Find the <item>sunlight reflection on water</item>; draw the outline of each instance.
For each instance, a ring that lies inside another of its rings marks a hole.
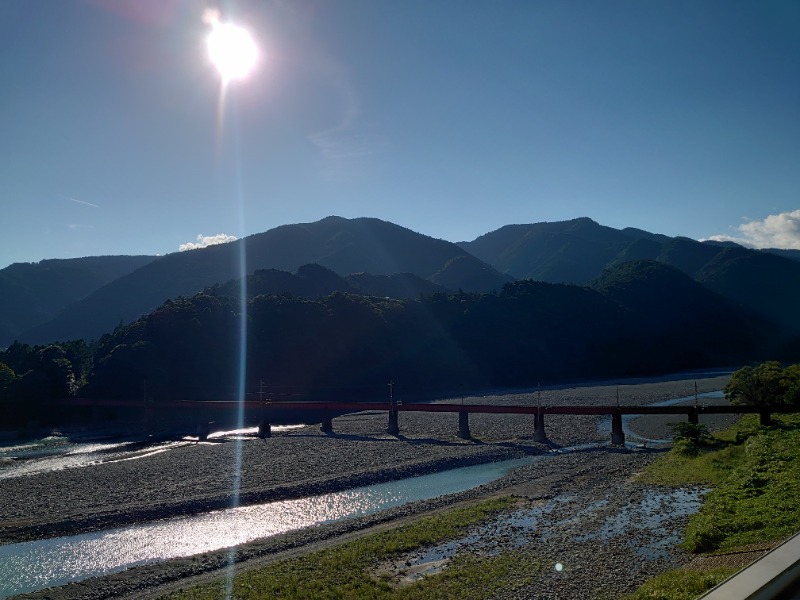
[[[473,488],[501,477],[512,469],[529,464],[541,456],[518,459],[468,467],[303,499],[282,501],[218,511],[192,517],[166,520],[132,527],[75,536],[0,546],[0,598],[123,570],[128,567],[212,551],[287,532],[344,518],[363,516],[410,502],[432,498]]]

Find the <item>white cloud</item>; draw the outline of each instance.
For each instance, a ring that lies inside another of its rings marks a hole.
[[[179,251],[184,251],[202,248],[213,245],[226,243],[235,241],[239,238],[222,233],[211,236],[206,236],[199,234],[196,242],[191,242],[180,244]]]
[[[800,249],[800,209],[775,215],[770,215],[761,221],[749,220],[736,228],[738,233],[734,235],[719,235],[711,236],[706,240],[721,241],[732,241],[751,248],[767,248]]]

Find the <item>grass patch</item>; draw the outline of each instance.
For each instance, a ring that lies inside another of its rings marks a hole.
[[[737,569],[725,568],[720,568],[704,572],[677,570],[664,573],[650,580],[641,586],[635,593],[625,596],[625,600],[693,600],[714,587],[733,574]]]
[[[713,487],[700,511],[691,517],[682,546],[691,552],[702,553],[731,550],[750,544],[783,540],[800,530],[800,507],[796,500],[800,494],[800,415],[775,415],[772,427],[761,427],[755,415],[746,415],[733,426],[715,434],[710,442],[689,449],[684,445],[678,445],[648,468],[641,478],[645,483],[671,485],[703,484]],[[645,583],[626,600],[684,600],[694,599],[736,572],[736,568],[721,568],[703,572],[686,570],[667,572]]]
[[[730,549],[750,543],[782,540],[800,530],[800,508],[797,503],[800,492],[800,431],[797,427],[798,417],[793,415],[774,428],[768,428],[746,439],[741,445],[742,453],[738,461],[732,465],[727,475],[708,496],[700,512],[691,518],[683,546],[693,552],[705,552]],[[787,421],[794,421],[794,428],[787,428]]]
[[[234,577],[231,597],[239,599],[282,598],[292,599],[375,598],[483,598],[491,595],[511,581],[524,582],[540,567],[534,560],[519,553],[509,552],[495,557],[459,556],[443,571],[406,587],[396,588],[386,579],[372,576],[371,570],[379,563],[425,546],[456,537],[469,527],[514,504],[514,498],[505,497],[450,510],[435,516],[423,517],[411,524],[388,531],[370,535],[330,548],[238,574]],[[220,580],[167,596],[172,600],[222,598],[225,594],[225,581]]]
[[[641,476],[645,483],[670,485],[703,484],[713,487],[700,511],[690,519],[683,547],[696,553],[730,549],[747,544],[781,540],[800,530],[800,510],[796,501],[800,494],[800,415],[775,415],[773,426],[761,427],[755,415],[748,415],[728,429],[715,435],[710,443],[696,447],[692,453],[679,444],[655,463]]]
[[[673,446],[672,450],[649,467],[640,478],[642,482],[654,485],[704,485],[715,486],[722,483],[742,462],[744,457],[743,442],[751,437],[760,433],[762,429],[758,423],[758,417],[754,415],[746,415],[730,427],[714,434],[709,442],[695,446],[688,445],[685,440],[681,440]]]

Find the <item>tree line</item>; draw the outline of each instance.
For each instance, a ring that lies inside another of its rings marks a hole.
[[[208,293],[167,301],[155,311],[92,342],[80,340],[35,347],[16,343],[0,353],[0,399],[6,426],[17,426],[33,419],[45,423],[62,417],[56,400],[71,396],[95,398],[141,398],[148,401],[234,399],[241,380],[251,394],[263,389],[272,397],[278,394],[300,399],[334,400],[385,399],[388,381],[396,381],[396,394],[409,401],[431,395],[503,387],[527,387],[563,381],[654,374],[752,361],[756,343],[726,322],[709,324],[696,334],[683,330],[679,336],[591,288],[528,281],[511,282],[495,293],[437,293],[411,301],[338,293],[314,299],[286,295],[261,295],[246,299]]]

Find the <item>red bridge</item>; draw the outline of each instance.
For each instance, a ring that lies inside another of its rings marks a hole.
[[[333,431],[333,415],[365,411],[381,411],[389,413],[387,432],[392,435],[399,435],[399,412],[444,412],[459,414],[458,436],[466,439],[470,438],[469,413],[490,414],[514,414],[533,415],[535,419],[534,441],[546,442],[545,415],[601,415],[612,416],[611,444],[624,444],[625,436],[622,425],[622,415],[686,415],[689,423],[698,423],[700,414],[759,414],[761,425],[769,425],[772,413],[800,413],[800,406],[784,405],[755,406],[731,405],[673,405],[669,406],[649,405],[567,405],[535,406],[480,404],[368,402],[327,402],[283,401],[176,401],[152,404],[134,400],[96,400],[71,398],[61,402],[66,405],[74,406],[137,408],[147,411],[154,408],[189,409],[208,416],[209,411],[239,409],[260,410],[259,435],[265,438],[270,436],[270,412],[284,410],[321,415],[321,430],[328,432]],[[198,419],[197,435],[203,440],[208,434],[208,420]]]

